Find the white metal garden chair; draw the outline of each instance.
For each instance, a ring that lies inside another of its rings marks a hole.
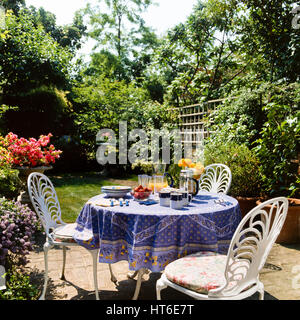
[[[27,182],[30,199],[35,210],[43,225],[46,235],[46,241],[43,246],[44,252],[45,269],[44,282],[44,288],[40,300],[44,300],[46,292],[48,279],[48,251],[56,245],[63,247],[63,262],[61,280],[65,279],[64,275],[66,259],[66,247],[70,247],[78,245],[72,236],[75,230],[76,223],[72,223],[68,224],[64,222],[61,217],[61,211],[60,206],[54,186],[48,177],[43,174],[34,172],[29,175]],[[97,276],[97,260],[99,249],[94,250],[87,250],[91,253],[93,261],[93,271],[95,291],[96,299],[99,300]],[[110,263],[109,268],[111,275],[111,279],[114,283],[117,281],[112,271]]]
[[[205,171],[204,172],[201,176],[199,180],[199,191],[205,191],[217,193],[222,193],[227,194],[228,191],[231,185],[232,178],[232,174],[230,168],[227,166],[223,164],[212,164],[205,167]]]
[[[169,286],[194,298],[200,300],[208,299],[219,300],[231,300],[243,299],[252,295],[256,292],[259,292],[259,299],[264,300],[264,285],[259,279],[259,273],[263,268],[269,253],[276,239],[280,232],[286,218],[288,207],[288,201],[284,196],[266,201],[253,209],[243,218],[233,236],[227,255],[223,255],[212,252],[199,252],[179,259],[169,264],[166,268],[162,276],[157,282],[156,286],[157,296],[157,300],[161,299],[161,290]]]

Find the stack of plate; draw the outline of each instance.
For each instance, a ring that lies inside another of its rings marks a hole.
[[[122,198],[128,193],[132,190],[132,188],[128,186],[104,186],[101,188],[101,192],[105,194],[109,197],[114,198]]]

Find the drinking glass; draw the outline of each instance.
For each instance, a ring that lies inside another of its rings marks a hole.
[[[149,183],[149,178],[151,178],[147,175],[138,175],[138,185],[142,185],[142,187],[148,187]]]
[[[154,176],[150,176],[149,179],[148,184],[148,188],[149,188],[151,189],[153,194],[155,193],[155,181]]]

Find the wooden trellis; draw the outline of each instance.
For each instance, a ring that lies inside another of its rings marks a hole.
[[[212,133],[211,129],[212,121],[208,117],[211,113],[217,109],[218,107],[225,99],[220,99],[216,100],[213,100],[199,104],[192,105],[186,106],[180,108],[179,120],[179,125],[181,133],[182,139],[182,143],[192,144],[193,149],[199,143],[201,139],[205,139]]]

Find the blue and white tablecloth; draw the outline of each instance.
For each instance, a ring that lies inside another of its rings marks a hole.
[[[241,219],[240,209],[237,200],[226,195],[200,192],[193,200],[188,207],[178,210],[162,207],[157,204],[148,206],[140,204],[128,196],[130,206],[101,207],[96,204],[105,195],[99,195],[90,199],[83,208],[77,219],[76,231],[73,237],[77,243],[88,249],[99,249],[99,263],[113,263],[123,260],[128,260],[130,270],[138,270],[145,267],[153,272],[163,271],[167,264],[183,256],[202,250],[206,250],[226,254],[232,237]],[[222,204],[214,203],[221,197],[226,202]]]

